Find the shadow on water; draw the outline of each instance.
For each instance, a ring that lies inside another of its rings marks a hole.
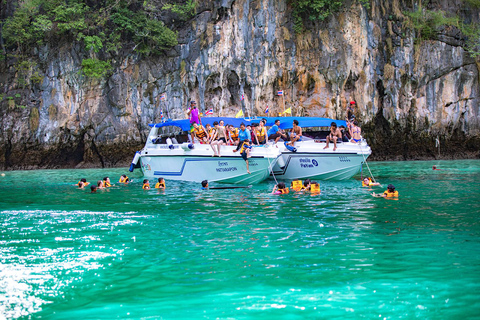
[[[321,181],[321,195],[300,194],[270,195],[274,183],[269,181],[244,189],[222,190],[201,190],[197,183],[167,181],[167,191],[141,190],[142,176],[133,175],[134,182],[128,185],[115,183],[124,170],[57,170],[10,172],[0,179],[1,256],[0,269],[0,312],[9,318],[38,317],[53,319],[78,318],[86,319],[201,318],[358,318],[435,318],[440,314],[446,318],[479,317],[480,289],[480,228],[478,220],[480,209],[480,161],[441,161],[437,162],[383,162],[370,164],[375,176],[384,186],[370,189],[360,187],[359,177],[346,181]],[[93,194],[72,186],[82,177],[94,181],[108,175],[116,185]],[[399,200],[372,198],[371,192],[381,192],[392,182],[400,193]],[[443,170],[432,171],[433,164]]]

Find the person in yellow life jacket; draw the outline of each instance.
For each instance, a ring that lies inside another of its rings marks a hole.
[[[87,179],[83,178],[77,183],[77,186],[82,189],[86,186],[88,186],[90,183],[85,180]]]
[[[303,184],[301,180],[295,180],[291,182],[291,189],[295,191],[296,192],[301,191],[303,187]]]
[[[97,189],[104,189],[105,187],[103,180],[98,180],[97,183]]]
[[[373,178],[368,177],[367,179],[367,177],[362,180],[362,187],[365,187],[378,186],[381,184],[377,182],[373,182],[372,179]]]
[[[251,147],[250,144],[248,140],[244,140],[246,141],[243,141],[241,146],[240,149],[240,154],[244,160],[246,164],[247,173],[249,174],[251,173],[249,170],[249,163],[248,158],[250,158],[250,150],[252,149],[252,145]]]
[[[303,183],[303,187],[302,187],[301,191],[310,191],[311,187],[311,180],[307,178]]]
[[[321,193],[320,186],[318,182],[312,182],[310,186],[310,192],[313,194],[319,194]]]
[[[124,174],[124,175],[121,176],[119,180],[119,183],[129,183],[130,181],[128,177]]]
[[[289,188],[285,186],[285,184],[284,182],[280,182],[276,185],[275,185],[272,191],[272,194],[277,194],[275,195],[284,194],[288,194],[289,192]]]
[[[207,143],[208,139],[207,134],[207,130],[200,124],[199,126],[197,123],[193,123],[193,131],[194,137],[196,137],[201,144]]]
[[[146,190],[150,190],[150,186],[149,181],[148,179],[144,179],[143,182],[143,184],[142,189]]]
[[[107,187],[111,187],[111,183],[109,177],[104,177],[103,180],[104,186]]]
[[[229,140],[232,145],[238,145],[239,141],[239,137],[238,139],[239,133],[238,128],[234,128],[233,125],[230,125],[228,126]]]
[[[372,195],[376,197],[393,198],[398,198],[399,194],[398,191],[395,190],[395,185],[394,187],[391,183],[387,186],[387,190],[382,194],[377,194],[373,193]]]
[[[259,124],[256,128],[256,134],[259,144],[262,145],[266,143],[267,141],[267,131],[265,125],[266,121],[262,119]]]
[[[160,177],[159,179],[158,177],[158,181],[155,186],[156,189],[165,189],[166,187],[164,178]]]

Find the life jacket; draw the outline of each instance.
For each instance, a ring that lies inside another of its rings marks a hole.
[[[143,184],[142,189],[146,190],[150,189],[150,185],[148,183],[144,183],[146,184]]]
[[[195,129],[194,127],[194,132],[196,136],[200,139],[204,139],[202,138],[206,137],[207,133],[205,131],[202,126],[198,126],[198,129]]]
[[[128,177],[120,177],[119,182],[120,183],[124,183],[128,182]]]
[[[237,141],[238,139],[239,132],[237,128],[234,128],[232,132],[230,132],[230,136],[233,141]]]
[[[257,129],[257,137],[259,142],[263,142],[266,138],[266,136],[267,132],[265,127],[259,127],[259,129]]]
[[[291,182],[291,188],[295,191],[301,191],[303,187],[303,184],[301,180],[295,180]]]
[[[278,189],[281,193],[282,194],[288,194],[289,192],[289,188],[287,187],[283,189]]]
[[[322,192],[320,190],[320,185],[317,183],[313,184],[311,184],[310,189],[311,193],[318,193]]]
[[[240,150],[240,154],[246,151],[246,149],[251,149],[252,147],[245,144],[247,143],[243,142],[241,147]]]
[[[104,186],[107,187],[111,187],[111,184],[109,182],[105,181],[104,182]]]
[[[394,197],[398,197],[398,191],[395,190],[394,192],[389,192],[387,189],[384,193],[384,196],[385,194],[387,198]]]
[[[165,188],[165,184],[166,183],[162,182],[163,183],[157,182],[155,186],[155,188]]]
[[[83,185],[84,187],[89,185],[91,183],[87,182],[83,182]],[[80,186],[80,183],[83,181],[79,181],[77,185]]]

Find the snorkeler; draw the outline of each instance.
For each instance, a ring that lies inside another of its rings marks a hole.
[[[148,179],[144,179],[143,182],[143,184],[142,189],[146,190],[150,190],[150,186],[149,181]]]
[[[166,187],[164,178],[160,177],[159,179],[158,177],[158,181],[155,186],[156,189],[165,189]]]
[[[282,194],[288,194],[289,192],[289,188],[285,186],[285,184],[284,182],[280,182],[276,185],[275,185],[272,191],[272,194],[277,194],[275,195]]]

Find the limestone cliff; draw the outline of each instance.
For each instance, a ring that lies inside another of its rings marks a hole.
[[[466,52],[463,45],[465,38],[454,28],[444,28],[436,39],[416,41],[415,32],[405,26],[404,12],[412,9],[413,1],[391,0],[385,1],[373,0],[368,8],[356,1],[346,4],[342,11],[321,23],[312,24],[304,33],[296,34],[293,30],[291,8],[286,0],[211,0],[198,3],[195,17],[179,30],[178,46],[162,55],[146,59],[138,55],[117,55],[113,60],[114,72],[100,80],[86,78],[79,72],[84,51],[74,42],[57,47],[45,46],[35,48],[31,59],[36,61],[36,81],[30,86],[19,85],[18,77],[21,71],[14,68],[12,60],[6,59],[0,68],[1,100],[0,165],[6,169],[44,167],[107,166],[124,165],[143,146],[149,123],[159,119],[160,109],[169,118],[183,118],[188,99],[196,99],[202,111],[212,108],[216,116],[233,116],[242,106],[247,115],[263,115],[267,105],[274,114],[292,106],[293,115],[345,118],[347,102],[353,99],[359,104],[355,113],[373,150],[372,159],[402,159],[480,157],[479,63]],[[479,10],[461,10],[464,2],[435,0],[428,5],[446,10],[458,10],[471,21],[479,21]],[[283,99],[276,95],[277,89],[285,92]],[[159,99],[165,93],[166,100]]]

